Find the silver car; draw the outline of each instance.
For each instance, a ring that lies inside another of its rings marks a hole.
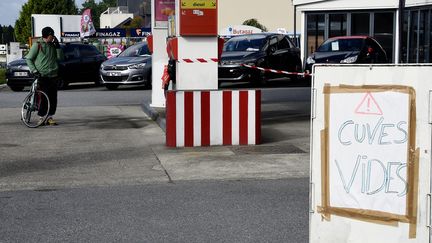
[[[143,85],[148,88],[151,87],[151,73],[152,59],[146,42],[142,42],[129,47],[116,57],[110,59],[102,63],[100,67],[100,74],[102,82],[106,87],[108,89],[112,90],[117,89],[119,85]]]

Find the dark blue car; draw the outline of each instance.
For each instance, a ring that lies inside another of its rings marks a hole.
[[[108,59],[102,54],[101,54],[95,46],[87,44],[75,43],[61,44],[65,59],[59,62],[59,78],[58,87],[61,89],[66,88],[69,83],[76,82],[91,81],[97,84],[100,84],[99,75],[99,68],[102,62]],[[34,80],[34,78],[30,71],[25,59],[25,58],[10,62],[7,66],[6,75],[7,85],[14,91],[22,91],[25,86],[30,86]]]

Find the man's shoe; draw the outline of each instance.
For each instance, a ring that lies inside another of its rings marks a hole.
[[[51,117],[47,119],[46,124],[47,125],[53,125],[51,126],[55,125],[58,125],[58,123],[54,121],[55,120]]]

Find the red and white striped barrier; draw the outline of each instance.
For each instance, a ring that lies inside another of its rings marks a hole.
[[[196,58],[190,59],[192,58],[188,58],[186,59],[179,59],[178,62],[181,63],[210,63],[217,62],[215,63],[219,62],[219,59],[217,58]]]
[[[280,74],[294,75],[301,76],[311,76],[311,74],[303,72],[302,73],[296,72],[292,72],[277,70],[265,68],[254,66],[243,64],[241,64],[245,67],[253,69],[257,69],[262,71],[275,73]]]
[[[170,147],[187,147],[200,146],[223,145],[250,145],[259,144],[261,139],[261,90],[235,90],[231,91],[225,90],[223,91],[168,91],[166,98],[166,145]]]

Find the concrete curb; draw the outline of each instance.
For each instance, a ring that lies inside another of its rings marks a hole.
[[[166,119],[160,115],[158,111],[153,107],[151,107],[149,102],[145,101],[144,100],[141,104],[141,107],[144,113],[157,123],[161,129],[165,132],[166,132]]]
[[[0,84],[0,90],[6,88],[8,86],[5,84]]]

